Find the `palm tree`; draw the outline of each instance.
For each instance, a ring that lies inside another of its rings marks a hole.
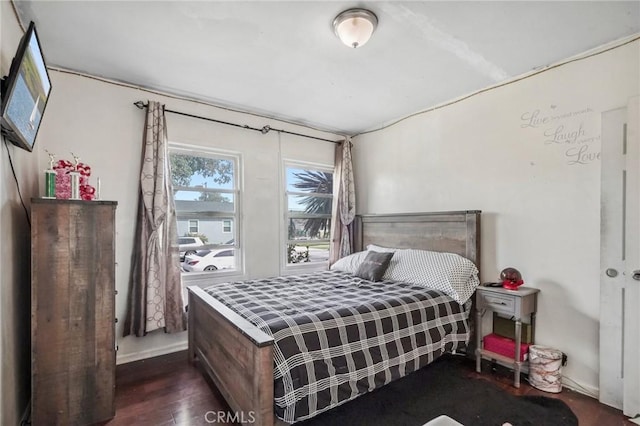
[[[333,194],[333,174],[320,171],[306,170],[299,173],[293,173],[298,180],[292,184],[294,187],[302,192],[307,192],[315,194]],[[300,203],[305,205],[305,213],[310,214],[315,214],[330,215],[332,208],[332,198],[319,197],[312,195],[307,196],[302,196]],[[328,233],[330,218],[316,218],[307,218],[304,228],[305,233],[311,236],[316,236],[321,231]]]

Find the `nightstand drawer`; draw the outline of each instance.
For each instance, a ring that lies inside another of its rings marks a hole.
[[[513,316],[515,313],[515,297],[495,293],[481,292],[478,298],[478,308],[483,309],[489,309],[495,312]]]

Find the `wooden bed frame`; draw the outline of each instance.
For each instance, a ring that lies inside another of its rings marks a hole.
[[[274,417],[273,339],[268,335],[196,286],[189,286],[188,291],[188,356],[191,363],[198,361],[224,397],[240,423],[266,426],[286,424]],[[363,250],[369,243],[389,247],[422,249],[460,254],[473,261],[480,268],[480,210],[447,212],[376,215],[362,215],[356,217],[354,230],[356,251]]]

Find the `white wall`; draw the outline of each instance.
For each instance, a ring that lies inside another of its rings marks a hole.
[[[116,286],[118,293],[116,300],[118,351],[118,363],[130,361],[186,348],[186,333],[170,335],[155,331],[144,337],[121,337],[125,317],[136,214],[142,140],[145,112],[136,108],[132,102],[150,99],[165,103],[169,109],[262,128],[265,124],[276,128],[338,140],[338,136],[246,114],[232,112],[189,101],[180,100],[65,72],[50,71],[53,89],[45,115],[46,125],[41,131],[36,145],[40,161],[38,170],[44,170],[48,163],[47,149],[59,158],[71,159],[71,151],[92,167],[92,184],[98,176],[101,180],[101,199],[118,201],[116,216],[116,251],[117,267]],[[279,244],[282,218],[280,190],[280,171],[281,159],[295,159],[333,165],[334,144],[271,132],[265,135],[260,133],[167,113],[169,140],[184,144],[213,147],[240,154],[243,169],[241,202],[243,215],[241,225],[246,274],[235,278],[252,278],[279,275],[280,253],[275,247]]]
[[[2,141],[0,148],[0,260],[0,334],[1,340],[0,360],[2,367],[0,371],[0,425],[17,425],[28,403],[30,390],[30,231],[9,162],[7,147],[12,159],[22,195],[28,208],[36,187],[37,155],[28,152],[16,147],[10,143]],[[23,33],[16,20],[10,2],[2,1],[0,5],[1,31],[0,62],[0,73],[3,77],[8,74],[11,62]]]
[[[586,387],[597,389],[599,298],[599,160],[573,165],[575,150],[586,145],[587,154],[599,152],[600,112],[625,105],[628,97],[639,93],[638,42],[595,57],[567,65],[426,114],[417,116],[387,129],[355,138],[354,156],[359,213],[371,213],[475,209],[483,210],[482,280],[494,280],[502,268],[513,265],[522,271],[527,285],[540,288],[537,342],[560,348],[570,356],[565,374]],[[41,172],[49,162],[44,149],[68,159],[72,150],[102,179],[102,199],[117,200],[117,269],[118,363],[181,349],[186,343],[186,334],[169,335],[157,331],[143,338],[121,338],[128,291],[144,113],[131,105],[136,100],[158,99],[172,109],[260,127],[266,125],[338,139],[338,137],[245,114],[236,113],[71,74],[52,71],[53,89],[34,154],[9,146],[25,201],[41,192]],[[173,141],[240,152],[243,159],[243,240],[247,278],[280,274],[280,253],[272,247],[279,241],[282,212],[280,163],[282,158],[332,164],[334,145],[273,133],[266,135],[168,114],[169,137]],[[2,339],[1,424],[16,424],[29,396],[29,231],[7,160],[6,151],[3,147],[0,163],[0,253],[3,260],[0,273],[0,314]],[[2,18],[1,71],[5,75],[21,34],[9,2],[0,2]],[[560,125],[564,133],[576,131],[576,143],[546,143]],[[535,111],[551,120],[537,127],[524,127],[527,118]]]
[[[354,141],[354,161],[358,213],[410,212],[482,209],[482,281],[495,281],[504,267],[513,266],[522,272],[526,285],[540,288],[536,342],[562,349],[570,358],[563,374],[594,393],[598,386],[600,190],[600,112],[626,105],[628,97],[640,93],[639,50],[638,41],[594,57],[565,65],[442,108],[410,118],[385,129],[356,137]]]

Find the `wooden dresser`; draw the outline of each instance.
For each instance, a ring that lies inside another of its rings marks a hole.
[[[115,387],[115,212],[117,203],[110,201],[82,201],[33,198],[31,206],[32,238],[31,328],[32,332],[32,400],[31,425],[78,425],[91,424],[112,418],[115,414],[114,395]]]

